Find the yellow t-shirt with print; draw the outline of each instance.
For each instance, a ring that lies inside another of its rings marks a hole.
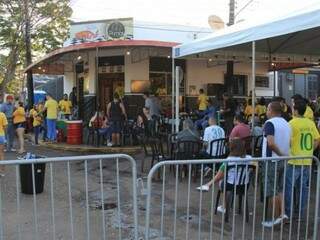
[[[65,99],[59,101],[59,107],[63,114],[71,114],[71,111],[72,105],[71,101],[67,100],[63,100]]]
[[[0,112],[0,136],[5,136],[5,131],[4,131],[6,126],[8,125],[8,122],[6,117],[4,113],[2,112]]]
[[[51,99],[47,100],[45,104],[45,108],[47,109],[47,119],[57,119],[57,111],[58,105],[57,101],[54,100],[54,99]]]
[[[30,112],[30,114],[33,118],[33,127],[35,127],[41,125],[41,118],[38,114],[38,113],[35,109],[31,109]]]
[[[209,97],[204,94],[200,94],[198,98],[199,106],[198,110],[199,109],[201,111],[203,111],[207,109]]]
[[[14,124],[21,123],[25,122],[26,121],[25,112],[24,108],[19,106],[13,113],[13,122]]]
[[[320,137],[318,130],[314,122],[307,118],[303,117],[301,118],[297,117],[293,119],[289,122],[291,128],[291,156],[313,156],[314,147],[313,146],[314,140],[319,139]],[[312,165],[312,159],[299,159],[297,160],[291,160],[287,163],[294,165]]]

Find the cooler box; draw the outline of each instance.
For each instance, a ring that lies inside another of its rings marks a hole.
[[[67,121],[67,143],[70,144],[74,145],[78,145],[82,144],[82,139],[83,123],[80,119],[80,121]]]

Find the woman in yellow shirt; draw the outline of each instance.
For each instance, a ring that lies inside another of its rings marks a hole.
[[[22,102],[20,102],[19,101],[18,106],[16,109],[13,113],[13,121],[18,137],[19,145],[19,149],[18,153],[21,154],[25,152],[24,145],[24,134],[26,123],[25,111]]]

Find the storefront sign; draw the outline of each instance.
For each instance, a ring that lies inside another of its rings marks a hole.
[[[92,42],[112,40],[125,39],[133,39],[133,18],[125,18],[123,19],[114,19],[97,21],[73,23],[70,27],[70,39],[67,40],[64,45],[66,46],[71,45],[87,42]]]
[[[117,21],[114,21],[116,22],[112,22],[108,27],[107,30],[108,36],[112,37],[113,38],[122,38],[124,36],[125,32],[125,27],[121,22]]]

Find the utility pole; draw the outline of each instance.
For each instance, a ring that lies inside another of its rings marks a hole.
[[[227,66],[225,84],[225,90],[230,94],[232,94],[232,88],[230,87],[232,84],[234,72],[234,62],[232,61],[227,61]],[[229,21],[227,25],[230,26],[234,24],[235,20],[235,7],[236,1],[234,0],[230,0],[229,5]]]
[[[31,27],[29,9],[29,0],[24,0],[23,3],[24,3],[24,7],[25,29],[25,49],[26,53],[25,57],[26,63],[26,67],[30,65],[32,62],[31,43],[31,37],[30,33],[31,31]],[[33,84],[33,80],[32,69],[31,69],[27,71],[27,80],[28,100],[28,109],[30,109],[33,107],[34,99]]]
[[[235,9],[236,1],[234,0],[230,0],[229,5],[229,21],[227,25],[230,26],[234,24],[235,20]]]

